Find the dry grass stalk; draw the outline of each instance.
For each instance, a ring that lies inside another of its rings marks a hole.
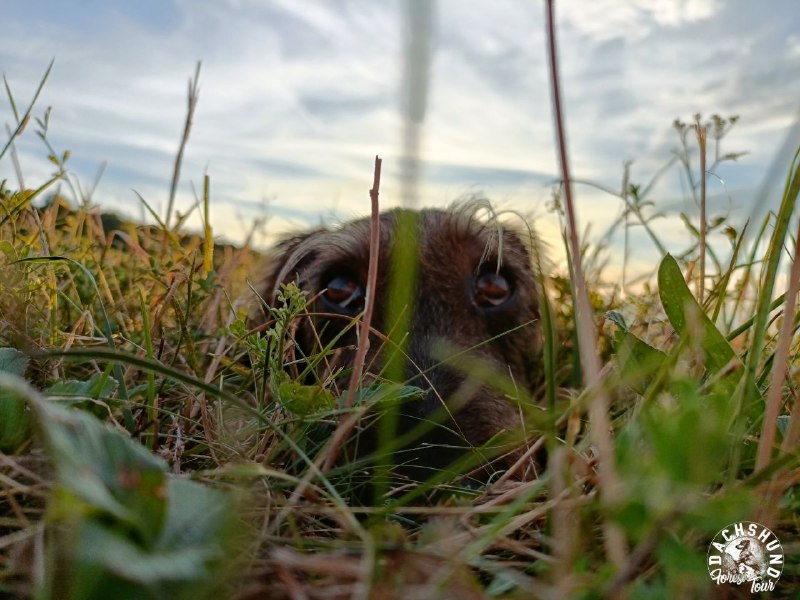
[[[569,165],[560,94],[554,8],[554,0],[546,1],[548,47],[554,115],[558,144],[558,153],[562,176],[564,197],[568,224],[568,242],[574,270],[574,293],[580,357],[586,383],[593,393],[589,410],[592,441],[598,453],[599,484],[603,501],[613,506],[619,499],[620,485],[614,464],[613,444],[610,433],[611,427],[608,414],[609,400],[600,380],[600,361],[596,353],[597,339],[582,265],[581,248],[578,236],[578,227],[571,187]],[[605,546],[610,560],[621,569],[626,562],[627,549],[624,535],[618,526],[607,519],[604,524]]]

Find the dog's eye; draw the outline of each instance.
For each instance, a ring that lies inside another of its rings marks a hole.
[[[500,305],[507,301],[511,293],[511,287],[506,277],[500,273],[492,272],[486,272],[477,276],[474,283],[474,300],[478,307],[484,308],[495,307]]]
[[[338,275],[333,277],[327,282],[323,297],[327,304],[335,310],[355,315],[363,310],[365,302],[365,297],[363,288],[353,278],[346,275]]]

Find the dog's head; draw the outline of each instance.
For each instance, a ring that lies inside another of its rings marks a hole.
[[[446,428],[458,436],[462,445],[478,446],[503,430],[515,430],[520,424],[520,409],[493,386],[477,383],[462,366],[469,362],[448,359],[448,354],[468,357],[513,382],[520,390],[531,391],[539,375],[538,360],[541,334],[537,288],[529,248],[520,235],[491,219],[481,219],[473,206],[448,210],[388,211],[381,214],[379,263],[372,328],[374,332],[366,362],[367,375],[380,377],[389,351],[384,335],[392,331],[398,312],[405,310],[409,317],[408,336],[405,341],[405,381],[426,391],[425,397],[408,406],[413,421],[445,411]],[[352,365],[357,339],[351,321],[364,311],[369,257],[370,219],[350,221],[334,229],[320,229],[288,239],[277,247],[278,258],[270,264],[262,296],[271,305],[281,284],[294,282],[314,300],[308,308],[312,316],[299,326],[297,342],[306,357],[335,340],[340,367]],[[415,280],[394,268],[400,220],[411,218],[417,261]],[[390,312],[392,286],[410,286],[410,305]],[[441,463],[432,457],[422,461]]]

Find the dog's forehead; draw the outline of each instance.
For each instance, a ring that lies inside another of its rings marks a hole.
[[[527,254],[523,244],[514,232],[504,228],[494,221],[484,221],[471,212],[434,209],[415,210],[395,209],[383,212],[380,216],[380,261],[385,262],[393,252],[404,234],[401,223],[405,223],[413,227],[413,242],[418,250],[418,256],[423,262],[449,266],[455,270],[474,270],[482,260],[499,260],[503,263],[525,265]],[[333,264],[345,263],[357,271],[365,270],[369,259],[371,222],[368,217],[341,224],[337,229],[319,231],[307,238],[292,262],[299,262],[302,257],[313,254],[319,259],[306,266],[312,271],[320,273]]]
[[[450,245],[457,246],[472,245],[481,246],[496,239],[498,228],[490,226],[469,215],[458,212],[434,211],[423,211],[420,215],[419,233],[421,243],[430,246],[445,246]]]
[[[383,214],[381,220],[381,245],[383,251],[391,251],[396,244],[401,243],[400,237],[403,233],[401,223],[413,224],[414,234],[413,243],[418,247],[421,254],[437,254],[445,256],[452,252],[466,253],[470,255],[476,253],[494,252],[499,238],[503,235],[500,225],[486,223],[468,211],[431,209],[416,211],[397,209]],[[367,228],[362,239],[367,242],[369,226],[366,220],[357,224]],[[401,219],[405,216],[409,217],[405,222]]]

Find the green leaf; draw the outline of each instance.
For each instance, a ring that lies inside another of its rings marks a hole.
[[[46,395],[52,399],[58,399],[62,406],[78,406],[82,409],[100,418],[106,416],[109,410],[108,404],[117,405],[117,400],[111,397],[117,387],[117,382],[109,377],[107,368],[106,373],[97,373],[91,376],[87,381],[71,380],[60,380],[53,384],[45,391]]]
[[[114,520],[145,546],[153,545],[166,515],[165,490],[165,463],[119,431],[109,428],[90,415],[80,410],[69,410],[51,403],[40,406],[41,426],[56,473],[58,484],[85,505],[81,510],[102,514]]]
[[[698,304],[685,282],[683,275],[676,260],[668,253],[661,262],[658,273],[659,295],[668,319],[678,335],[682,337],[688,333],[687,328],[690,321],[686,314],[691,313],[692,323],[700,326],[700,331],[692,332],[697,335],[705,355],[705,366],[710,373],[718,373],[733,361],[739,362],[738,357],[728,342]],[[717,383],[721,392],[731,398],[742,373],[741,369],[736,369]],[[754,397],[759,396],[758,389],[752,390]]]
[[[0,240],[0,251],[8,260],[13,261],[18,258],[16,250],[14,246],[9,241],[5,240]]]
[[[222,540],[220,536],[233,522],[233,504],[231,496],[223,491],[214,489],[199,483],[172,476],[168,481],[168,492],[169,502],[167,518],[155,548],[162,550],[169,548],[181,548],[193,546],[210,545],[218,550]]]
[[[23,399],[8,391],[0,388],[0,451],[12,453],[25,443],[32,436],[32,414]],[[29,363],[28,357],[16,349],[4,347],[0,349],[0,371],[23,377]]]
[[[71,591],[70,598],[85,598],[154,597],[146,591],[160,583],[180,581],[191,581],[200,577],[204,570],[204,563],[214,555],[214,547],[193,547],[179,548],[168,551],[145,551],[125,537],[95,521],[89,521],[80,531],[75,550],[74,561],[70,565],[71,572],[61,584]]]
[[[103,521],[88,519],[78,529],[78,535],[71,540],[66,536],[60,540],[66,544],[61,549],[66,551],[68,568],[57,574],[54,587],[67,592],[63,596],[71,599],[132,598],[194,598],[209,597],[219,590],[220,579],[217,568],[233,552],[229,545],[233,513],[230,495],[193,482],[171,477],[167,484],[168,516],[153,548],[144,548]]]
[[[71,397],[83,399],[88,398],[96,399],[109,396],[116,390],[116,382],[103,373],[96,373],[88,381],[70,380],[60,380],[49,387],[45,392],[47,396],[52,397],[56,396],[61,397]]]
[[[333,394],[327,389],[319,385],[306,385],[287,379],[279,383],[277,391],[279,400],[286,409],[297,416],[303,417],[314,413],[333,409],[336,405],[336,400]]]
[[[116,406],[119,401],[111,396],[117,388],[117,382],[109,377],[109,369],[104,373],[97,373],[91,376],[87,381],[71,380],[62,380],[58,381],[45,390],[46,395],[53,400],[58,400],[62,406],[75,406],[101,419],[107,416],[112,407]]]
[[[706,568],[706,556],[704,551],[695,549],[689,544],[683,543],[674,536],[665,535],[659,543],[655,554],[659,563],[670,577],[676,577],[686,587],[687,581],[692,581],[706,583],[708,575]]]
[[[605,315],[606,318],[610,320],[614,323],[624,332],[628,332],[628,327],[622,314],[616,311],[608,311]]]
[[[676,488],[686,490],[685,485],[701,486],[715,480],[721,473],[730,440],[729,431],[724,419],[718,419],[699,392],[696,381],[680,377],[669,382],[669,394],[674,400],[674,406],[661,406],[654,403],[642,411],[642,424],[659,470],[668,476],[669,480],[678,484]]]
[[[616,360],[622,380],[641,396],[645,394],[654,374],[667,358],[666,354],[648,344],[630,332],[624,329],[617,332],[615,339]]]
[[[225,559],[236,557],[232,546],[234,517],[232,495],[167,474],[165,463],[120,431],[109,427],[85,412],[41,401],[36,403],[57,482],[49,503],[50,520],[58,524],[51,550],[57,559],[48,562],[47,584],[51,587],[40,596],[77,599],[199,598],[218,593]]]
[[[390,403],[401,403],[423,397],[427,392],[415,386],[407,385],[400,385],[392,383],[380,383],[374,385],[363,387],[358,389],[355,395],[354,404],[357,405],[367,403],[383,404]]]
[[[0,371],[2,371],[23,377],[29,363],[29,358],[21,352],[13,348],[5,347],[0,348]]]
[[[737,356],[732,348],[703,311],[686,284],[676,260],[668,253],[662,261],[658,272],[659,294],[663,307],[672,326],[678,335],[682,336],[686,333],[687,325],[687,311],[692,310],[702,329],[701,343],[706,355],[708,369],[713,372],[717,372]]]

